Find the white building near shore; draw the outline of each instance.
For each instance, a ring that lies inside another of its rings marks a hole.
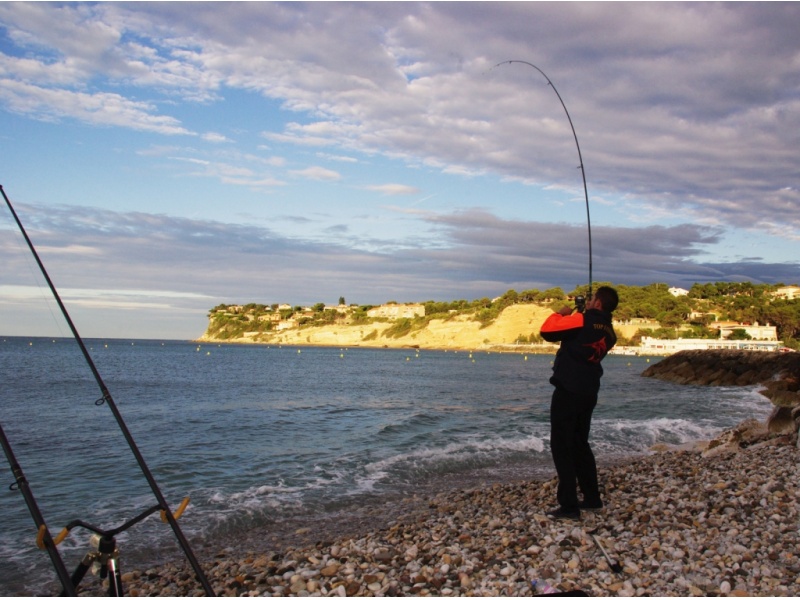
[[[777,327],[768,325],[762,326],[757,324],[749,325],[734,323],[718,323],[709,325],[712,328],[719,329],[721,338],[726,339],[737,330],[742,330],[754,340],[777,341]]]
[[[641,337],[641,344],[638,348],[638,354],[670,354],[685,350],[701,350],[722,349],[759,351],[772,352],[779,351],[783,346],[782,342],[765,340],[737,340],[715,339],[683,339],[667,340],[648,337]]]

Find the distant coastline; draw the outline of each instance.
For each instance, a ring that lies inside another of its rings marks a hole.
[[[557,348],[555,344],[517,342],[521,338],[527,338],[532,334],[537,334],[543,322],[552,312],[551,308],[533,304],[516,304],[506,308],[487,326],[463,314],[445,319],[430,319],[424,326],[397,337],[385,334],[395,324],[391,322],[376,322],[365,324],[310,326],[266,332],[249,332],[239,337],[223,339],[207,333],[193,341],[199,343],[224,343],[301,346],[392,348],[407,348],[431,350],[472,350],[505,352],[554,353]],[[614,327],[621,336],[630,337],[641,325],[628,325],[615,323]]]

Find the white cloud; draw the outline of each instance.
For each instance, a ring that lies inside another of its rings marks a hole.
[[[38,251],[51,255],[61,254],[62,255],[95,255],[99,253],[98,249],[85,245],[69,244],[62,247],[48,246],[40,246]]]
[[[305,146],[332,146],[337,145],[335,141],[328,138],[317,136],[313,137],[304,135],[299,135],[295,132],[289,133],[273,133],[267,132],[262,135],[272,141],[280,143],[286,143]]]
[[[299,177],[321,181],[337,181],[341,179],[341,174],[332,170],[317,166],[313,166],[299,170],[294,170],[290,171],[291,174]]]
[[[193,135],[190,131],[181,126],[178,120],[169,116],[161,116],[152,114],[155,109],[154,105],[144,102],[132,101],[118,94],[104,92],[91,94],[63,89],[53,89],[34,86],[22,82],[5,79],[0,81],[0,100],[6,104],[10,110],[46,120],[69,117],[94,125],[114,126],[152,132],[167,135]]]
[[[320,158],[337,162],[354,163],[359,163],[358,159],[350,156],[346,156],[320,152],[316,154]]]
[[[366,186],[366,189],[378,192],[385,195],[412,195],[420,193],[420,191],[417,187],[402,184],[391,183],[387,184]]]
[[[257,157],[245,157],[237,156],[243,164],[234,164],[219,160],[204,159],[184,156],[173,156],[171,160],[194,165],[200,168],[189,174],[196,177],[208,177],[216,179],[225,184],[250,187],[256,189],[268,189],[282,186],[286,183],[278,178],[269,175],[264,171],[274,164],[281,165],[282,161],[278,159],[272,160],[268,159],[264,160]]]
[[[208,132],[201,136],[203,140],[215,143],[222,143],[231,141],[224,135],[218,133]]]

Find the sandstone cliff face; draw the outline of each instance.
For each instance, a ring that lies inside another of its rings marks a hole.
[[[279,345],[355,346],[385,348],[419,347],[425,349],[475,349],[514,344],[519,337],[538,333],[543,322],[553,312],[550,308],[532,304],[516,304],[506,308],[490,325],[483,327],[469,316],[462,315],[447,319],[433,319],[423,328],[399,337],[389,337],[384,333],[392,327],[393,322],[378,322],[362,325],[334,325],[303,327],[256,334],[248,334],[244,337],[224,340],[227,343],[255,343]],[[630,338],[636,331],[639,325],[621,324],[614,322],[614,328],[618,335]],[[196,341],[203,342],[218,342],[223,341],[206,333]]]
[[[729,350],[693,350],[676,353],[649,367],[641,375],[645,377],[653,377],[681,384],[720,386],[738,386],[763,385],[760,393],[770,399],[775,408],[766,423],[769,432],[780,434],[796,435],[800,426],[800,353],[773,353]]]
[[[448,319],[433,319],[423,328],[398,337],[386,336],[385,332],[391,328],[393,322],[379,322],[363,325],[333,325],[295,328],[225,341],[230,342],[293,345],[349,346],[400,348],[405,347],[415,347],[433,349],[476,349],[487,346],[506,344],[513,344],[519,337],[538,332],[542,323],[553,310],[533,304],[518,304],[507,307],[489,326],[482,327],[480,323],[466,316],[458,316]],[[197,341],[213,342],[218,340],[205,335]]]

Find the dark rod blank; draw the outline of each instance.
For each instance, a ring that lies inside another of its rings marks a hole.
[[[497,64],[495,67],[507,64],[518,63],[530,66],[539,72],[546,80],[556,94],[567,116],[573,135],[576,144],[582,177],[584,191],[588,232],[588,248],[589,258],[588,262],[589,276],[589,290],[587,295],[587,299],[592,299],[592,293],[593,277],[592,270],[592,243],[591,226],[588,191],[584,166],[578,139],[571,117],[561,96],[555,86],[547,75],[538,67],[530,62],[519,60],[509,60]]]

